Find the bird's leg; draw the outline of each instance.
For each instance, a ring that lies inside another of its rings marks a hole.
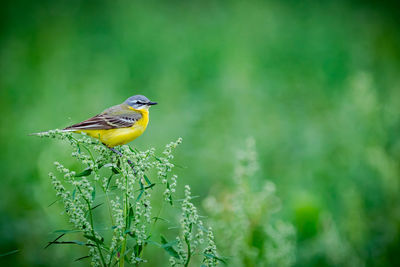
[[[123,156],[123,154],[119,151],[111,147],[105,146],[108,148],[112,151],[117,154],[122,158]],[[133,172],[136,176],[136,172],[134,168],[134,165],[128,158],[127,161],[131,167],[133,171]]]

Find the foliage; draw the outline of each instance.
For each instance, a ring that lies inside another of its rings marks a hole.
[[[255,181],[255,174],[258,168],[258,163],[255,149],[255,142],[253,138],[248,138],[246,148],[238,153],[238,161],[235,165],[234,179],[235,184],[232,192],[226,193],[221,196],[209,196],[204,202],[205,207],[212,216],[217,236],[223,237],[224,241],[221,245],[221,249],[225,255],[229,255],[232,266],[292,266],[295,261],[296,238],[294,226],[289,223],[281,221],[272,222],[271,216],[280,209],[281,203],[275,194],[275,185],[271,182],[267,180],[261,181]],[[253,188],[255,183],[258,189]],[[261,182],[261,186],[257,185]]]
[[[80,174],[86,167],[70,156],[71,145],[30,137],[29,133],[64,127],[88,118],[134,94],[143,94],[160,103],[150,111],[150,122],[145,133],[129,145],[141,152],[151,147],[160,148],[180,135],[186,143],[174,152],[174,173],[180,177],[175,190],[177,195],[184,195],[184,184],[189,184],[198,213],[215,219],[212,212],[205,212],[200,202],[208,196],[220,201],[218,205],[231,205],[224,200],[237,190],[232,174],[235,152],[246,136],[253,136],[257,143],[259,169],[250,180],[250,192],[257,195],[267,180],[275,185],[281,204],[280,211],[272,214],[266,223],[277,230],[279,221],[293,225],[296,233],[295,267],[374,266],[400,266],[400,111],[400,40],[399,1],[328,0],[324,1],[235,0],[169,1],[3,0],[0,10],[0,166],[0,266],[69,266],[74,258],[87,255],[87,246],[66,245],[65,250],[53,245],[44,250],[45,244],[63,234],[50,229],[69,229],[61,203],[50,204],[56,199],[47,175],[55,160]],[[157,221],[152,239],[161,244],[161,233],[169,245],[174,244],[182,209],[174,208]],[[143,252],[143,258],[150,259],[148,266],[163,266],[170,256],[169,252],[159,254],[159,247],[150,243]],[[165,184],[150,188],[153,216],[170,204],[164,201]],[[93,210],[96,228],[102,236],[103,223],[109,223],[110,217],[102,212],[108,206],[104,204]],[[228,244],[216,225],[212,225],[220,254],[230,257]],[[81,232],[68,232],[61,240],[82,241]],[[101,177],[110,175],[110,168],[102,167],[99,171]],[[88,259],[82,259],[73,265],[88,266]],[[103,194],[100,187],[96,185],[96,198]],[[149,177],[156,177],[158,171],[152,170]],[[174,207],[180,207],[181,202],[174,202]],[[112,236],[104,236],[108,243]],[[173,185],[172,176],[167,180]]]
[[[177,175],[170,175],[174,166],[171,162],[173,158],[173,150],[183,141],[180,139],[167,145],[161,156],[156,156],[154,148],[144,151],[134,150],[126,145],[120,147],[121,157],[103,145],[98,140],[86,137],[74,137],[72,133],[56,130],[37,134],[42,137],[56,138],[67,141],[74,149],[71,155],[87,168],[78,174],[58,162],[54,163],[58,172],[64,178],[60,179],[54,174],[49,174],[58,198],[64,205],[65,211],[76,231],[65,231],[50,244],[75,244],[87,246],[93,266],[124,266],[125,262],[136,265],[148,261],[142,256],[146,246],[158,243],[151,239],[153,228],[160,216],[152,217],[152,208],[151,193],[154,186],[164,186],[164,200],[170,208],[174,205],[175,189],[177,182]],[[181,205],[182,212],[181,219],[182,236],[177,236],[176,243],[167,242],[165,237],[161,236],[162,244],[157,245],[172,255],[170,261],[172,266],[188,266],[193,256],[197,254],[203,255],[205,266],[214,266],[218,265],[216,247],[211,229],[205,229],[195,207],[191,202],[190,188],[186,184],[185,191],[185,197]],[[102,209],[109,212],[109,219],[108,226],[100,232],[95,226],[94,210]],[[61,241],[62,237],[69,232],[80,231],[86,241]],[[157,170],[157,182],[151,182],[148,172],[153,169]],[[206,247],[201,250],[204,234],[208,235]],[[99,173],[103,169],[108,169],[106,175]]]

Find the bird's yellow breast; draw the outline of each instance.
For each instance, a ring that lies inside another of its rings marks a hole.
[[[110,129],[104,130],[83,130],[79,132],[86,132],[90,136],[99,139],[103,143],[109,147],[113,147],[119,145],[123,145],[130,142],[140,136],[145,130],[148,124],[149,120],[149,111],[144,109],[135,111],[142,113],[142,118],[136,122],[130,127]]]

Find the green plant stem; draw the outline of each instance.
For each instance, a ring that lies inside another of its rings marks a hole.
[[[186,261],[184,265],[186,267],[188,266],[191,258],[191,252],[190,241],[186,238],[188,237],[185,237],[185,241],[187,245],[188,251],[188,256]]]
[[[125,230],[124,232],[128,231],[127,230],[129,217],[128,212],[129,207],[128,188],[128,178],[126,175],[125,180],[125,195],[124,208],[125,226]],[[120,254],[119,267],[123,267],[124,265],[124,260],[127,241],[127,234],[125,233],[124,235],[124,239],[122,245]]]
[[[126,246],[126,234],[125,234],[123,243],[121,249],[119,264],[119,267],[123,267],[124,265],[124,261]]]
[[[96,241],[96,236],[94,230],[94,226],[92,213],[90,203],[84,196],[83,198],[87,204],[89,213],[89,218],[91,226],[91,230],[92,236]],[[101,249],[100,244],[99,246],[98,242],[94,242],[96,243],[97,250],[98,249],[103,266],[105,267],[108,265],[105,262]],[[80,192],[81,194],[82,192],[80,188],[81,187],[77,187]]]
[[[93,238],[96,239],[96,238],[93,226],[93,220],[92,213],[89,205],[89,213],[90,221],[92,228],[91,230]],[[105,267],[107,266],[105,262],[105,260],[102,253],[100,245],[96,241],[96,245],[98,249],[101,259],[102,262]]]
[[[125,234],[124,237],[123,243],[122,245],[120,254],[119,267],[123,267],[124,265],[124,259],[125,255],[123,254],[125,254],[127,239],[127,234]]]
[[[111,222],[112,227],[114,225],[114,221],[113,219],[111,206],[108,194],[109,193],[105,192],[105,195],[107,203],[109,213]]]

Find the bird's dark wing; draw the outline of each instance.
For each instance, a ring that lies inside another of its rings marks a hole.
[[[82,122],[75,124],[65,128],[64,130],[103,130],[119,128],[131,127],[134,123],[142,118],[142,114],[141,113],[130,111],[132,112],[128,112],[120,114],[114,114],[102,113]]]

